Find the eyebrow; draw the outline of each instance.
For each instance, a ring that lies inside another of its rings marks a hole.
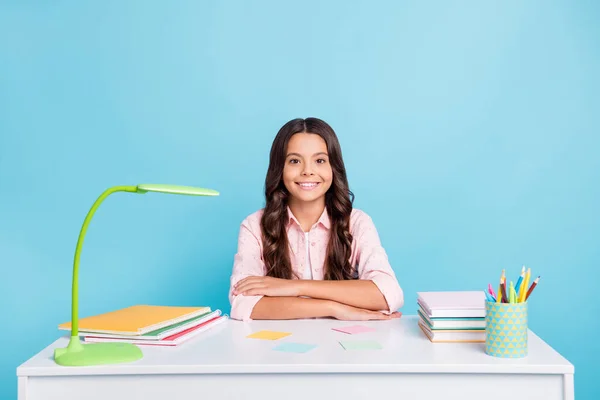
[[[296,156],[301,158],[302,156],[298,153],[290,153],[286,155],[286,158],[292,156]],[[313,154],[313,157],[319,155],[323,155],[327,156],[329,155],[325,152],[320,152]]]

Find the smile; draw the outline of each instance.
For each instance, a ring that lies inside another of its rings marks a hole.
[[[321,182],[305,182],[301,183],[297,182],[295,183],[300,186],[301,189],[306,190],[312,190],[317,187],[320,183]]]

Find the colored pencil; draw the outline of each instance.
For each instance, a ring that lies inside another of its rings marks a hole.
[[[512,281],[510,281],[509,288],[509,303],[516,303],[516,294],[514,286]]]
[[[515,289],[516,293],[520,293],[520,286],[525,276],[525,266],[522,266],[522,269],[520,277],[519,277],[515,286]]]
[[[488,291],[491,296],[495,299],[496,299],[496,295],[494,291],[493,290],[492,286],[489,282],[488,287]]]
[[[526,295],[525,299],[526,301],[534,289],[537,285],[541,277],[542,276],[538,276],[534,281],[528,290]]]
[[[505,276],[505,271],[503,268],[500,280],[499,288],[498,290],[497,303],[499,303],[503,302],[502,295],[502,286],[503,280]]]
[[[506,282],[504,278],[503,279],[501,284],[502,296],[502,302],[505,303],[509,303],[509,299],[507,295],[506,286]]]
[[[524,279],[523,283],[521,287],[521,292],[519,297],[518,302],[525,302],[525,298],[527,289],[526,289],[529,285],[530,278],[531,274],[531,270],[529,267],[528,269]]]

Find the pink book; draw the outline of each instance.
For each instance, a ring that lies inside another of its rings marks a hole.
[[[84,339],[87,342],[121,342],[132,343],[138,345],[163,346],[176,346],[219,324],[228,319],[228,316],[220,316],[204,322],[180,332],[159,340],[146,340],[128,339],[110,338],[89,336],[85,336]]]
[[[436,318],[458,318],[481,317],[485,317],[485,295],[483,291],[446,291],[444,292],[418,292],[418,303],[422,309],[429,317]]]

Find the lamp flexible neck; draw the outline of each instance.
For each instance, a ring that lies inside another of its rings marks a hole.
[[[137,186],[114,186],[103,192],[94,203],[86,216],[78,238],[74,259],[72,289],[72,305],[71,328],[71,337],[78,336],[79,329],[78,306],[78,276],[80,255],[87,229],[94,214],[104,200],[113,193],[118,192],[137,192]]]

